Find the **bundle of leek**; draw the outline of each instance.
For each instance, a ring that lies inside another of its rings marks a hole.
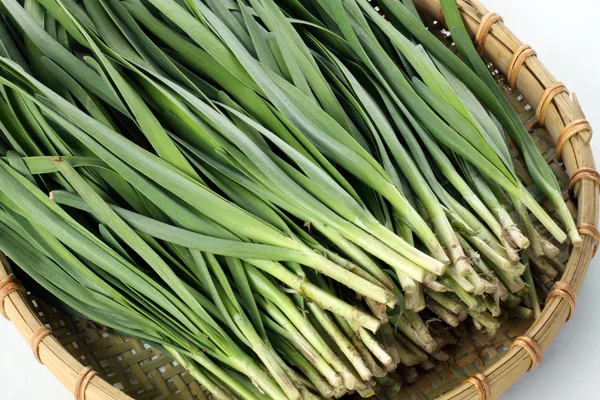
[[[453,1],[442,3],[465,64],[424,28],[410,1],[379,1],[391,21],[382,18],[367,0],[124,0],[24,0],[1,0],[0,37],[0,247],[17,265],[72,311],[123,334],[135,336],[169,353],[217,398],[331,398],[353,391],[369,397],[379,385],[398,390],[397,369],[406,380],[416,379],[414,367],[431,368],[431,359],[448,359],[442,347],[453,339],[432,331],[424,320],[433,317],[452,327],[470,318],[477,327],[493,335],[504,316],[529,317],[540,310],[535,286],[557,277],[556,268],[548,258],[556,257],[559,250],[536,230],[529,212],[562,244],[568,237],[525,188],[515,168],[504,133],[506,128],[525,156],[530,173],[541,192],[552,202],[574,246],[581,242],[551,171],[467,40]]]

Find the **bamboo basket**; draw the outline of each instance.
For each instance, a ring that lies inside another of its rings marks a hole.
[[[462,326],[451,332],[457,343],[449,349],[451,359],[422,374],[415,383],[404,385],[399,399],[486,400],[497,398],[523,375],[538,365],[545,350],[574,311],[576,300],[591,260],[600,244],[600,234],[597,229],[600,174],[595,171],[595,165],[589,143],[592,132],[575,95],[570,96],[566,88],[556,80],[538,59],[531,47],[525,45],[505,27],[500,16],[490,12],[476,0],[456,0],[467,27],[505,94],[509,98],[557,176],[584,240],[582,247],[571,250],[563,247],[559,262],[564,264],[564,272],[558,283],[546,282],[548,296],[541,316],[535,321],[509,321],[495,337],[489,338],[475,329]],[[11,273],[9,261],[0,254],[0,309],[5,317],[12,321],[23,337],[32,347],[34,356],[50,370],[74,395],[77,400],[101,400],[206,399],[202,389],[183,369],[169,358],[138,340],[98,331],[92,323],[68,315],[36,298],[35,294],[27,291]],[[414,0],[419,10],[426,19],[431,30],[450,46],[439,0]],[[525,183],[532,184],[519,153],[513,146],[513,157]]]

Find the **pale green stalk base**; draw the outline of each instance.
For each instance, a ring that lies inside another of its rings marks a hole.
[[[536,200],[531,195],[526,188],[522,187],[520,199],[523,203],[538,219],[546,228],[553,237],[560,243],[564,243],[567,238],[567,236]],[[581,244],[581,238],[580,238],[571,216],[566,204],[562,203],[565,207],[557,206],[557,212],[561,215],[569,214],[567,220],[571,220],[573,227],[569,226],[569,236],[574,235],[570,240],[575,240],[574,244],[576,243]]]
[[[394,333],[395,337],[400,344],[400,345],[404,346],[407,351],[411,356],[411,357],[415,363],[406,363],[406,365],[411,366],[419,364],[428,361],[429,357],[427,353],[422,350],[406,336],[396,330]]]
[[[433,300],[451,312],[455,314],[459,314],[463,308],[460,302],[453,299],[446,294],[433,291],[425,289],[426,294]]]
[[[291,400],[299,400],[302,396],[290,378],[281,367],[278,361],[278,355],[271,353],[272,349],[263,341],[254,329],[250,322],[244,319],[239,313],[233,316],[234,322],[239,326],[249,343],[252,350],[263,363],[269,372],[269,375],[276,381],[287,398]]]
[[[198,350],[190,354],[190,357],[213,374],[217,371],[221,371],[217,377],[226,385],[243,398],[248,399],[257,399],[252,392],[230,374],[224,371],[207,356],[202,351]],[[254,386],[259,387],[262,392],[270,395],[280,392],[279,388],[273,381],[271,386],[263,383],[259,383],[265,376],[263,371],[260,372],[256,371],[248,372],[244,361],[229,359],[227,364],[248,377],[252,382]],[[277,395],[277,398],[283,398],[286,396]],[[249,360],[250,364],[254,364],[250,358]],[[266,381],[271,381],[269,377]],[[265,387],[271,389],[267,391]]]
[[[476,299],[478,303],[478,305],[475,311],[479,312],[483,312],[487,311],[487,307],[482,297],[477,297]]]
[[[400,354],[400,349],[398,343],[395,339],[393,333],[393,327],[388,323],[383,325],[382,325],[378,333],[382,343],[386,351],[392,358],[393,362],[386,369],[390,372],[398,366],[402,361]],[[392,370],[391,367],[395,367]]]
[[[467,199],[468,204],[477,203],[481,203],[478,207],[486,208],[485,219],[478,209],[474,209],[482,218],[503,246],[510,260],[514,262],[519,261],[519,257],[518,253],[507,239],[508,235],[505,234],[507,225],[502,220],[505,216],[500,214],[505,211],[486,182],[470,163],[464,162],[465,166],[470,176],[473,183],[481,197],[481,200],[473,192],[472,199]],[[497,218],[495,218],[489,210],[495,211]],[[518,241],[517,231],[514,235]],[[511,231],[514,231],[514,227],[510,227]],[[521,239],[521,245],[524,243]],[[485,207],[484,202],[487,206]]]
[[[395,297],[390,291],[377,284],[372,283],[354,274],[331,261],[325,257],[309,249],[304,264],[350,288],[364,296],[369,297],[381,303],[388,304],[392,307],[395,305]]]
[[[487,225],[492,231],[496,238],[499,240],[511,261],[518,261],[519,257],[517,251],[511,245],[507,240],[507,236],[503,227],[496,218],[495,218],[490,214],[491,220],[485,219],[484,221]],[[464,199],[471,205],[473,203],[477,203],[472,199],[468,199]],[[477,214],[481,216],[482,212],[478,212],[478,210],[475,210]],[[472,198],[473,197],[478,197],[473,194]],[[482,208],[485,205],[481,204]],[[488,211],[486,214],[490,212]]]
[[[356,384],[356,379],[354,375],[342,362],[319,334],[306,317],[301,314],[290,301],[284,303],[283,298],[275,304],[283,311],[279,316],[279,320],[288,319],[302,335],[314,348],[333,368],[341,377],[347,390],[353,390]],[[277,315],[275,306],[269,308],[273,312],[272,316]]]
[[[518,306],[522,303],[522,298],[514,294],[510,293],[506,301],[505,300],[505,305],[510,308],[514,308]]]
[[[170,355],[192,375],[198,382],[205,389],[217,400],[231,400],[232,394],[221,387],[200,369],[187,359],[175,349],[165,346]],[[255,399],[249,392],[250,396],[241,398],[250,399]],[[237,395],[243,396],[239,391]],[[240,391],[246,392],[245,388]]]
[[[394,268],[405,273],[415,280],[420,282],[424,279],[426,271],[414,262],[407,258],[401,255],[397,252],[383,243],[371,236],[365,233],[364,235],[352,239],[356,244]],[[397,239],[402,240],[384,227],[382,227],[384,231],[386,231],[390,234],[394,235]],[[435,259],[433,263],[439,263]]]
[[[473,318],[474,323],[479,326],[485,328],[485,329],[489,335],[495,335],[501,326],[501,323],[487,311],[483,312],[479,312],[471,310],[466,310],[469,315]]]
[[[494,293],[496,289],[495,285],[489,282],[485,279],[481,277],[475,272],[468,274],[467,278],[474,287],[475,288],[473,293],[476,295],[481,295],[485,293]]]
[[[523,234],[518,227],[506,209],[500,204],[499,207],[495,209],[495,211],[505,232],[506,232],[510,240],[520,249],[525,249],[529,247],[530,243],[528,237]]]
[[[370,282],[371,283],[380,287],[389,289],[389,282],[383,282],[368,272],[358,265],[346,259],[327,249],[322,246],[318,245],[306,244],[313,249],[319,254],[323,255],[327,259],[336,264],[355,275]],[[385,272],[381,271],[381,275],[385,276]]]
[[[417,289],[417,282],[415,282],[415,280],[404,273],[395,269],[395,272],[401,287],[405,293],[405,294],[414,293]]]
[[[363,381],[368,381],[372,378],[372,373],[356,349],[344,334],[321,307],[311,302],[310,301],[307,305],[313,316],[332,339],[337,344],[341,351],[355,369]]]
[[[555,259],[559,257],[561,253],[560,249],[555,246],[548,240],[544,238],[541,238],[541,245],[545,256],[551,259]]]
[[[554,202],[558,216],[562,220],[566,227],[568,236],[573,247],[578,247],[582,245],[583,241],[579,234],[578,230],[573,218],[567,205],[561,197],[560,201]],[[560,244],[563,242],[559,240]]]
[[[510,197],[513,203],[521,221],[530,240],[530,250],[538,257],[543,255],[543,248],[541,242],[541,238],[539,234],[535,228],[531,220],[528,212],[525,205],[518,199],[514,197]]]
[[[334,393],[334,389],[329,384],[311,363],[296,351],[290,344],[279,338],[275,342],[278,349],[281,350],[288,361],[302,371],[323,397],[328,398],[332,397]]]
[[[440,237],[441,242],[445,245],[450,255],[450,259],[452,264],[460,276],[465,276],[469,274],[470,268],[468,261],[448,220],[446,215],[442,214],[431,218],[431,221],[436,231]],[[436,274],[441,276],[441,273]]]
[[[312,394],[310,390],[318,390],[309,379],[304,375],[302,375],[292,368],[281,358],[280,354],[276,352],[275,348],[269,343],[269,348],[272,353],[276,355],[277,362],[287,375],[293,383],[301,395],[302,399],[310,398],[314,398],[315,394]],[[299,354],[295,353],[301,358],[302,358]]]
[[[300,391],[302,398],[305,398],[310,391],[311,390],[317,390],[316,388],[308,378],[290,367],[286,363],[280,356],[278,361],[285,372],[295,384],[297,389]],[[271,351],[276,351],[273,347]],[[311,394],[307,396],[315,396]]]
[[[274,332],[288,340],[306,359],[310,360],[312,364],[334,389],[339,388],[343,386],[343,382],[341,377],[321,355],[313,347],[309,342],[281,312],[272,304],[266,302],[261,305],[274,320],[265,319],[264,324]]]
[[[386,304],[376,302],[369,298],[363,298],[364,301],[373,315],[380,320],[382,324],[386,323],[388,321],[387,314],[387,308]]]
[[[275,321],[280,327],[274,326],[267,320],[265,324],[280,335],[284,336],[289,342],[309,360],[333,388],[338,388],[343,386],[342,378],[335,369],[333,365],[339,361],[336,355],[326,359],[323,354],[330,355],[331,349],[318,338],[314,336],[319,334],[312,331],[308,328],[302,330],[308,332],[305,336],[293,322],[288,319],[284,313],[271,302],[260,302],[260,304]],[[311,323],[306,320],[303,326]]]
[[[501,244],[497,243],[495,237],[488,233],[487,229],[470,212],[453,199],[451,201],[453,208],[452,210],[446,210],[453,223],[455,221],[462,226],[464,226],[474,233],[473,234],[465,233],[460,233],[467,239],[484,255],[501,268],[512,274],[517,274],[517,270],[513,267],[513,263],[508,259],[505,251]]]
[[[304,387],[300,389],[302,394],[302,399],[305,400],[321,400],[321,397],[314,394]]]
[[[380,321],[376,318],[354,307],[296,275],[280,264],[274,262],[262,260],[247,260],[247,262],[268,273],[281,281],[286,285],[295,290],[300,294],[314,301],[322,307],[372,331],[376,332],[380,325]]]
[[[410,311],[406,311],[401,316],[390,316],[390,321],[394,327],[398,330],[422,349],[430,354],[438,350],[436,342],[423,322],[419,315]]]
[[[499,317],[501,314],[501,308],[499,302],[497,302],[491,297],[489,296],[484,298],[484,301],[486,305],[487,309],[491,314],[494,317]]]
[[[368,367],[373,377],[382,377],[388,373],[376,362],[371,353],[360,339],[354,332],[346,320],[343,320],[336,316],[334,316],[340,328],[351,341],[353,345],[359,353],[361,357],[364,361]]]
[[[450,261],[443,250],[442,246],[438,244],[440,249],[443,253],[443,257],[438,253],[438,254],[431,252],[434,256],[433,258],[417,249],[388,229],[381,225],[369,226],[369,229],[373,231],[373,233],[398,253],[424,269],[440,276],[444,271],[444,267],[450,263]]]
[[[428,299],[427,304],[427,308],[439,317],[443,321],[450,326],[454,327],[458,327],[459,323],[457,316],[444,307],[439,304],[432,299]]]
[[[425,307],[425,300],[422,289],[421,285],[417,284],[416,290],[410,293],[405,293],[405,307],[411,311],[418,312],[422,311]]]
[[[453,282],[464,290],[469,293],[474,293],[475,291],[475,287],[467,278],[460,276],[451,268],[447,271],[446,275],[450,277],[453,281]],[[443,283],[442,279],[440,281]]]
[[[349,323],[349,324],[355,335],[357,335],[369,350],[386,369],[389,365],[393,363],[392,357],[388,354],[383,346],[368,332],[363,328],[356,326],[355,324]]]
[[[443,265],[448,265],[450,261],[442,246],[430,228],[417,211],[411,207],[403,215],[409,223],[413,230],[429,250],[433,257]],[[391,185],[391,190],[395,191],[394,196],[385,196],[395,208],[402,210],[404,204],[398,204],[397,197],[401,196],[393,185]],[[398,245],[393,242],[389,243],[389,244],[394,247]],[[426,268],[427,264],[423,265],[419,262],[416,262]],[[407,258],[410,254],[406,254]]]
[[[352,260],[366,271],[379,280],[386,287],[390,287],[389,279],[376,263],[358,246],[341,235],[336,231],[323,224],[318,223],[314,223],[316,229],[324,235]]]
[[[448,277],[442,277],[441,280],[443,284],[451,289],[460,299],[466,306],[470,310],[474,310],[478,307],[478,303],[476,299],[472,296],[452,279]]]
[[[423,287],[427,288],[433,291],[441,293],[448,292],[449,288],[436,281],[429,280],[424,282],[423,283]]]
[[[519,264],[514,264],[495,251],[486,243],[477,236],[467,236],[466,239],[473,244],[473,246],[477,249],[496,266],[504,271],[508,276],[515,277],[519,276],[522,272],[522,266]]]
[[[504,285],[506,286],[510,293],[517,293],[525,287],[525,283],[520,277],[514,278],[509,275],[505,273],[505,271],[499,268],[492,263],[486,265],[488,265],[494,272]]]
[[[481,257],[470,245],[463,237],[458,237],[461,243],[472,263],[475,269],[485,277],[489,282],[495,286],[495,295],[501,300],[506,300],[508,294],[508,290],[502,283],[494,273],[486,264]]]
[[[238,369],[246,375],[246,376],[269,396],[273,398],[285,398],[286,396],[282,391],[278,384],[271,379],[270,375],[257,365],[251,357],[247,356],[245,360],[239,360],[238,365]]]
[[[393,331],[394,337],[396,340],[399,351],[401,362],[400,367],[404,366],[411,367],[419,364],[425,359],[427,359],[426,354],[424,359],[420,357],[414,353],[398,339],[399,332]]]

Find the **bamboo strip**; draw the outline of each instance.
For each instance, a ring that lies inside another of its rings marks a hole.
[[[543,104],[545,127],[555,141],[568,125],[585,117],[575,96],[571,99],[567,92],[552,93],[550,101],[541,98],[557,82],[537,57],[526,57],[514,78],[517,87],[531,105],[537,109],[541,99],[549,104]],[[89,381],[84,397],[88,400],[127,400],[131,398],[100,378],[88,375],[90,370],[85,368],[52,336],[47,336],[40,342],[38,350],[40,359],[57,378],[70,390],[75,393],[81,377]],[[486,382],[486,397],[497,398],[531,367],[532,359],[525,349],[514,347],[506,352],[499,360],[486,368],[478,382]],[[572,311],[570,303],[564,296],[552,296],[548,300],[542,313],[525,334],[532,339],[544,350],[548,347]],[[506,74],[516,51],[524,45],[501,23],[496,23],[484,37],[484,56]],[[578,204],[578,221],[581,227],[587,227],[585,233],[593,232],[598,220],[598,197],[600,190],[595,179],[588,175],[579,177],[572,187]],[[3,309],[25,339],[30,343],[35,333],[43,327],[24,294],[18,290],[7,295],[3,302]],[[584,234],[582,246],[573,250],[561,280],[571,287],[575,295],[579,292],[598,239],[594,234]],[[572,137],[565,144],[562,156],[568,173],[574,178],[576,171],[587,169],[595,171],[595,165],[589,144],[592,129],[587,129]],[[473,34],[479,30],[480,20],[489,13],[477,0],[458,0],[468,30]],[[477,399],[482,388],[471,380],[454,388],[440,387],[438,391],[441,400]],[[439,0],[414,0],[420,11],[444,23]],[[0,280],[9,277],[10,270],[5,258],[0,256]],[[139,360],[153,354],[140,346],[138,350]],[[141,368],[135,364],[131,367],[136,370]],[[474,358],[478,351],[473,347]],[[119,368],[119,364],[114,364],[113,369]],[[140,369],[140,378],[145,373]]]

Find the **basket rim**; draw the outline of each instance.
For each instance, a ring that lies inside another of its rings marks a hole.
[[[499,359],[474,379],[469,379],[438,398],[439,400],[480,399],[497,398],[541,360],[541,352],[547,349],[573,311],[575,296],[580,292],[589,264],[595,253],[598,216],[599,189],[594,178],[597,174],[589,140],[580,136],[573,136],[565,141],[565,133],[571,134],[573,126],[586,119],[575,95],[572,99],[566,91],[555,89],[565,86],[558,82],[537,57],[531,47],[522,43],[504,24],[501,18],[491,18],[492,14],[477,0],[456,0],[469,34],[476,35],[483,30],[486,36],[481,43],[484,57],[491,62],[514,83],[516,87],[532,107],[537,109],[543,102],[543,125],[556,142],[565,142],[562,152],[562,160],[571,179],[577,197],[578,215],[577,219],[584,241],[583,245],[572,250],[561,280],[572,294],[550,296],[541,314],[524,335],[525,339],[515,340],[517,345],[513,346]],[[443,23],[444,19],[439,0],[414,0],[419,11]],[[591,136],[591,126],[582,127],[577,133]],[[490,388],[489,394],[481,390],[482,385]],[[541,117],[539,111],[535,117]],[[549,94],[552,98],[548,101]]]
[[[585,127],[565,141],[564,133],[573,123],[586,118],[575,96],[573,100],[565,90],[552,95],[553,99],[547,102],[547,90],[559,85],[552,75],[532,52],[505,26],[501,18],[490,18],[490,13],[478,0],[456,0],[469,33],[476,36],[486,58],[497,66],[502,73],[510,75],[529,104],[535,107],[544,99],[544,125],[555,141],[564,141],[562,156],[567,172],[572,179],[577,177],[578,182],[573,182],[578,206],[578,223],[593,232],[585,231],[583,245],[572,250],[564,273],[561,279],[577,295],[581,289],[585,275],[595,252],[598,215],[600,193],[593,174],[585,169],[595,170],[595,165],[589,141],[581,138],[581,133],[591,135],[591,130]],[[539,318],[534,321],[521,342],[535,344],[513,346],[492,365],[441,396],[437,400],[481,399],[497,398],[541,359],[541,352],[548,347],[573,311],[573,302],[571,296],[556,295],[549,298]],[[35,343],[34,353],[62,384],[79,398],[91,400],[132,400],[132,398],[114,387],[97,375],[90,375],[90,370],[77,360],[51,335],[40,339],[36,338],[44,327],[23,292],[15,290],[4,298],[3,310],[28,343]],[[444,23],[439,0],[413,0],[421,13]],[[0,281],[8,279],[11,273],[7,260],[0,252]],[[479,32],[482,19],[485,26]],[[81,388],[82,380],[87,384]]]

